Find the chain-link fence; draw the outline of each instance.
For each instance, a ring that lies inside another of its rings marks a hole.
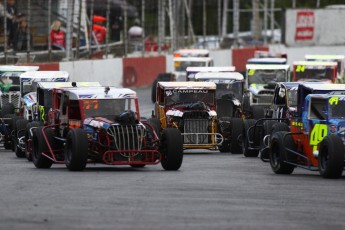
[[[251,44],[252,37],[250,33],[253,14],[256,10],[252,6],[253,0],[240,1],[236,0],[116,0],[0,0],[0,64],[8,64],[73,60],[108,57],[141,56],[174,51],[180,48],[190,47],[195,48],[229,48],[240,39],[244,40],[243,44]],[[274,6],[274,2],[279,0],[262,0],[256,1],[260,12],[260,20],[253,21],[271,31],[278,28],[283,12]],[[249,35],[240,32],[242,31],[249,32]]]
[[[161,52],[170,48],[164,39],[158,39],[159,21],[158,7],[161,7],[161,0],[36,0],[0,0],[0,64],[9,64],[71,60],[95,58],[107,56],[126,56],[132,54],[143,55],[147,52]],[[166,37],[162,33],[160,37]]]

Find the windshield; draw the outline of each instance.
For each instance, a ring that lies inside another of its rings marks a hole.
[[[345,104],[345,100],[340,100],[340,98],[334,97],[336,98],[331,98],[329,101],[330,107],[329,119],[330,118],[339,118],[344,119],[345,117],[345,108],[344,110]],[[334,99],[336,100],[336,103],[331,103],[331,100]]]
[[[334,73],[334,69],[330,68],[326,68],[322,69],[305,69],[302,71],[295,71],[295,75],[296,81],[313,81],[311,80],[318,81],[332,81],[333,79]]]
[[[28,93],[33,92],[37,92],[37,82],[28,81],[26,82],[22,82],[21,85],[22,89],[21,87],[22,90],[21,95],[23,96],[27,94]]]
[[[208,63],[207,61],[174,61],[174,65],[175,71],[179,72],[183,72],[186,71],[187,67],[205,67],[209,64]]]
[[[282,82],[287,81],[287,71],[285,70],[265,70],[257,69],[259,70],[252,69],[247,70],[248,82],[249,85],[254,84],[266,84],[274,82]]]
[[[188,104],[200,101],[210,105],[214,105],[215,91],[216,90],[200,89],[175,89],[171,90],[165,90],[165,106],[169,106],[177,104]]]
[[[108,119],[112,120],[116,117],[115,116],[119,115],[126,110],[132,110],[133,112],[137,112],[135,104],[135,99],[131,98],[122,98],[118,99],[93,99],[83,100],[83,106],[85,113],[85,117],[104,117]]]
[[[243,92],[242,88],[243,86],[242,82],[236,81],[226,81],[224,82],[215,82],[216,84],[216,98],[222,98],[223,96],[232,94],[233,95],[238,99],[242,98]]]
[[[3,84],[8,84],[19,85],[20,80],[19,75],[22,73],[20,72],[0,72],[0,83]]]

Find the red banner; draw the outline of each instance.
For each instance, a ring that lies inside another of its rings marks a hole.
[[[296,30],[295,41],[304,41],[313,40],[314,31],[315,21],[315,16],[313,11],[299,11],[297,12],[296,21]]]

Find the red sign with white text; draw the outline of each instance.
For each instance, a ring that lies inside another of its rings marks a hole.
[[[295,41],[304,41],[313,40],[314,31],[315,21],[315,16],[313,11],[299,11],[297,12],[296,21],[296,32]]]

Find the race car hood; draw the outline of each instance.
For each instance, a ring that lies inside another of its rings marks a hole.
[[[249,91],[251,92],[255,95],[259,94],[263,94],[264,91],[268,91],[273,92],[273,89],[271,89],[267,88],[267,84],[252,84],[251,86],[250,84]]]
[[[102,117],[96,117],[94,118],[86,118],[83,123],[84,126],[90,126],[96,128],[102,128],[106,129],[110,127],[110,125],[114,124],[114,122]]]

